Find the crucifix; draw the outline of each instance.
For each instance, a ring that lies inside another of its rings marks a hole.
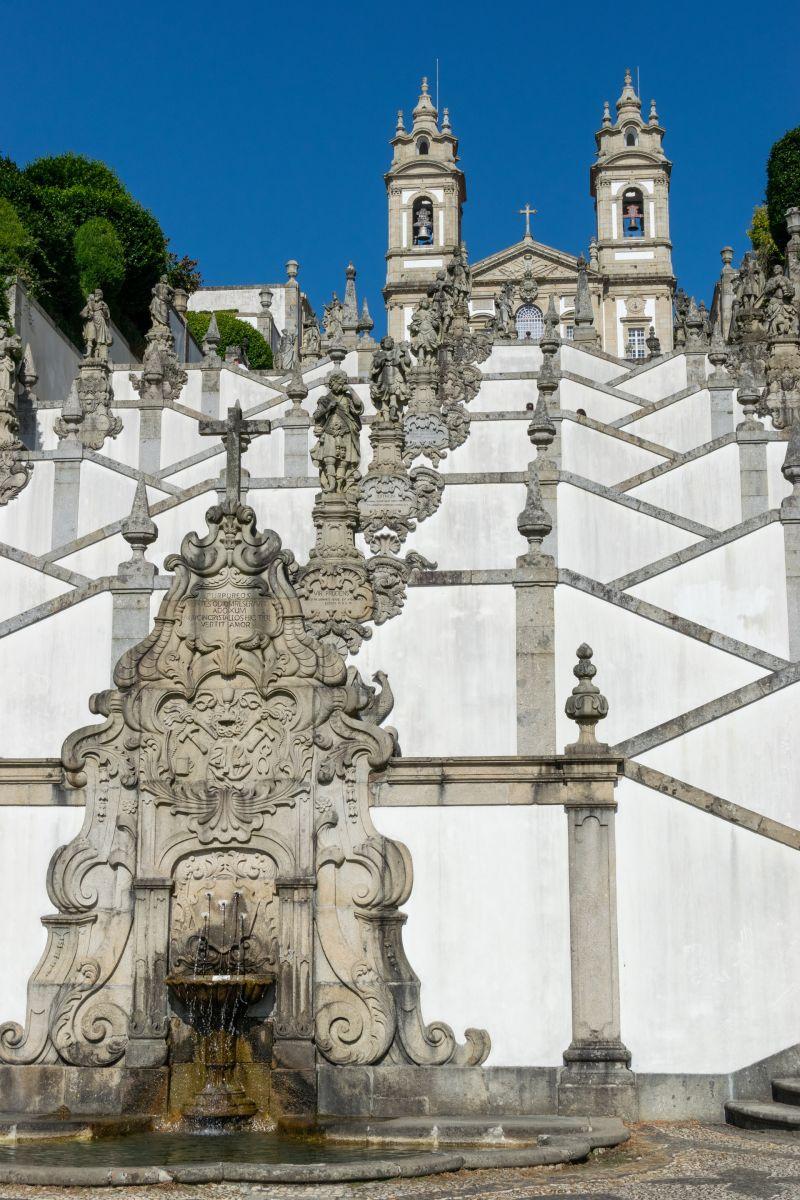
[[[531,207],[529,203],[526,203],[525,207],[519,210],[520,215],[524,215],[526,223],[525,226],[525,238],[530,239],[531,237],[530,224],[530,217],[539,211]]]
[[[240,405],[237,399],[236,405],[228,409],[226,420],[211,420],[198,422],[198,432],[203,436],[220,436],[226,449],[226,467],[225,472],[226,494],[226,504],[238,505],[241,501],[241,460],[254,434],[267,434],[271,432],[271,422],[267,420],[244,420]]]

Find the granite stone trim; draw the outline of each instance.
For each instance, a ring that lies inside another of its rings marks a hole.
[[[6,543],[0,542],[0,556],[16,562],[75,587],[85,586],[91,582],[90,578],[54,563],[47,562],[43,563],[37,556]]]
[[[619,591],[611,585],[601,583],[568,569],[561,568],[558,573],[560,583],[568,585],[665,627],[743,659],[767,671],[777,672],[788,665],[788,660],[781,658],[643,600]]]
[[[685,352],[683,347],[679,347],[661,355],[655,360],[645,360],[630,368],[624,375],[625,380],[631,379],[644,374],[653,369],[673,359],[677,358]]]
[[[617,490],[623,493],[660,476],[735,442],[735,433],[731,432],[725,434],[714,440],[695,447],[678,455],[672,461],[654,466],[614,485]]]
[[[642,406],[642,399],[620,389],[609,381],[596,381],[574,372],[564,370],[560,373],[562,379],[587,387],[614,398],[631,404],[639,410]],[[638,414],[631,414],[622,419],[627,420],[631,417]]]
[[[146,485],[170,495],[177,496],[181,495],[181,489],[175,485],[165,482],[160,473],[143,471],[111,458],[101,453],[92,451],[84,448],[83,455],[84,460],[93,462],[98,465],[137,481],[143,480]]]
[[[569,410],[562,410],[562,418],[592,429],[606,436],[610,436],[627,444],[633,445],[648,452],[659,456],[667,460],[673,461],[679,456],[678,452],[659,444],[617,428],[611,424],[586,416],[579,416]]]
[[[627,758],[637,757],[706,724],[710,723],[795,683],[800,681],[800,662],[794,663],[703,704],[621,742],[612,748],[614,753]]]
[[[633,781],[702,811],[796,850],[800,850],[800,831],[777,821],[631,759],[626,759],[623,768],[623,774]]]
[[[780,520],[778,509],[773,509],[756,515],[700,542],[654,561],[608,583],[609,587],[623,591],[631,588],[687,562],[720,548]]]
[[[619,485],[606,486],[570,472],[561,470],[559,474],[559,482],[566,483],[599,496],[605,499],[680,528],[706,539],[719,531],[638,498],[629,496],[619,490]],[[669,468],[673,464],[665,464]]]
[[[13,615],[0,623],[0,639],[67,609],[102,592],[110,590],[112,578],[105,576],[89,582],[84,586],[63,594],[25,611]]]
[[[618,428],[622,428],[626,426],[671,406],[692,395],[705,389],[696,384],[690,384],[685,388],[670,394],[656,401],[645,402],[640,399],[640,408],[638,412],[615,419],[611,424]]]

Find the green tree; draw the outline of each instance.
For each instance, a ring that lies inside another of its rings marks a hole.
[[[0,194],[15,206],[23,224],[37,245],[32,264],[40,279],[40,298],[57,323],[77,342],[80,337],[80,310],[83,304],[80,269],[76,257],[75,234],[91,218],[104,218],[113,228],[123,249],[125,269],[111,313],[127,337],[140,337],[149,326],[149,304],[152,287],[167,267],[166,239],[156,219],[132,197],[113,171],[104,164],[72,153],[37,160],[21,170],[9,159],[0,160]]]
[[[101,288],[107,301],[115,298],[125,277],[125,258],[122,243],[114,227],[108,219],[103,217],[92,217],[77,229],[73,239],[76,264],[82,293],[86,296],[97,288]]]
[[[273,365],[273,356],[271,348],[261,333],[248,323],[237,318],[235,311],[227,310],[217,310],[216,314],[220,337],[218,352],[222,358],[228,346],[235,345],[242,346],[252,369],[270,369]],[[190,311],[186,313],[188,329],[199,346],[205,337],[212,315],[210,311]]]
[[[191,294],[201,287],[203,282],[202,276],[198,266],[198,261],[193,259],[186,255],[179,259],[175,253],[170,251],[169,256],[167,272],[168,281],[173,288],[180,288]]]
[[[751,224],[747,233],[760,265],[765,274],[771,273],[771,268],[782,257],[771,234],[767,205],[760,205],[754,209]]]
[[[784,253],[788,239],[785,214],[789,207],[800,206],[800,126],[789,131],[772,146],[767,163],[766,203],[771,235],[780,253]]]
[[[37,277],[32,265],[32,261],[37,249],[36,243],[23,224],[15,207],[9,200],[0,195],[0,276],[18,275],[35,290]]]

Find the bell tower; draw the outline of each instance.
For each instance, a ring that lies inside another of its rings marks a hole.
[[[612,121],[609,103],[605,103],[601,128],[596,134],[597,155],[590,172],[590,186],[596,209],[598,268],[604,277],[602,345],[607,352],[620,357],[646,357],[645,342],[652,324],[664,353],[673,348],[672,308],[675,283],[672,267],[669,221],[669,194],[671,165],[662,148],[664,133],[652,100],[647,122],[642,118],[641,103],[627,69],[621,95],[616,103],[616,119]]]
[[[423,78],[419,100],[412,114],[413,122],[410,132],[405,129],[402,110],[398,113],[397,128],[392,140],[393,160],[385,177],[388,203],[387,279],[383,294],[387,306],[388,332],[397,339],[405,339],[413,309],[435,279],[438,270],[445,268],[461,239],[461,210],[467,194],[464,175],[457,165],[458,142],[453,134],[447,108],[439,127],[438,113],[429,94],[427,79]]]

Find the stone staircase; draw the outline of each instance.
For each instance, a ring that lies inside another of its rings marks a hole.
[[[789,1132],[800,1131],[800,1076],[791,1076],[771,1080],[772,1101],[729,1101],[724,1104],[727,1123],[751,1130],[762,1129],[782,1130]]]

